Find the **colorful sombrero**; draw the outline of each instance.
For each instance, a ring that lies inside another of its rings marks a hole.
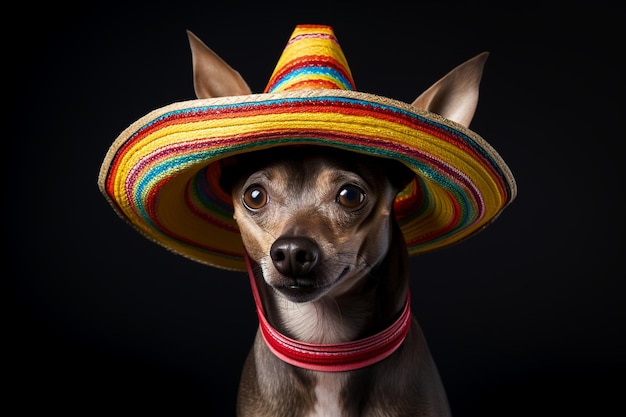
[[[476,133],[452,121],[400,101],[356,91],[349,67],[331,27],[315,25],[301,25],[296,27],[263,94],[192,100],[172,104],[153,111],[137,121],[121,133],[106,155],[99,176],[99,187],[119,215],[146,237],[172,251],[198,262],[225,269],[246,270],[240,233],[234,220],[231,197],[219,187],[220,160],[233,155],[275,147],[302,144],[327,146],[400,161],[416,173],[415,180],[396,197],[395,211],[411,256],[456,243],[476,233],[491,223],[516,196],[516,185],[510,170],[495,150]]]

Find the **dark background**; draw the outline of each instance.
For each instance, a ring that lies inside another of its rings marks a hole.
[[[10,301],[6,309],[4,374],[11,387],[4,394],[25,411],[54,411],[69,415],[130,412],[233,416],[241,364],[252,342],[257,322],[246,276],[193,263],[146,240],[117,217],[97,188],[98,170],[108,148],[122,130],[149,111],[177,101],[194,98],[190,54],[185,29],[190,29],[244,76],[255,93],[262,91],[296,23],[332,24],[349,63],[358,89],[409,102],[452,68],[484,50],[490,51],[481,86],[481,98],[471,128],[492,144],[509,165],[519,185],[519,197],[488,230],[457,246],[412,259],[413,310],[421,322],[442,376],[455,417],[588,414],[607,415],[623,410],[625,360],[624,257],[624,97],[622,28],[626,19],[621,6],[591,2],[584,8],[509,3],[493,6],[439,2],[400,7],[391,2],[354,5],[316,3],[216,6],[180,3],[118,6],[104,1],[88,7],[34,6],[19,16],[5,15],[5,24],[19,18],[17,30],[5,31],[5,92],[11,94],[3,149],[5,244]]]

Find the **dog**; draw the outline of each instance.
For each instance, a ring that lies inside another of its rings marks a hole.
[[[225,162],[220,181],[223,188],[231,193],[235,217],[253,274],[252,283],[268,323],[279,333],[299,342],[317,344],[339,344],[363,339],[381,332],[401,316],[409,298],[409,264],[405,241],[394,215],[394,199],[415,174],[397,162],[327,147],[299,145],[234,156]],[[443,417],[451,415],[447,395],[424,335],[415,317],[410,316],[410,325],[402,342],[384,359],[358,369],[334,372],[306,369],[287,362],[273,352],[260,329],[244,365],[237,399],[237,415],[241,417],[255,416],[288,417],[342,416],[379,417],[418,416]],[[454,69],[424,92],[412,103],[415,107],[439,114],[465,126],[472,120],[478,99],[478,89],[487,53],[482,53]],[[194,73],[194,89],[198,98],[251,94],[250,88],[240,75],[188,30]]]

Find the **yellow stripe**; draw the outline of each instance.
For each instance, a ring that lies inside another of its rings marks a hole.
[[[491,174],[471,156],[458,148],[427,133],[413,130],[406,126],[372,117],[325,113],[299,113],[295,114],[279,114],[252,116],[241,119],[217,119],[167,126],[146,136],[125,154],[119,166],[118,179],[127,178],[131,169],[143,159],[161,148],[190,141],[195,141],[199,138],[226,138],[253,133],[290,129],[346,133],[357,136],[363,135],[368,136],[382,137],[396,143],[416,147],[454,166],[461,167],[463,172],[476,184],[487,200],[488,206],[494,205],[499,208],[502,201],[496,182],[491,178]],[[123,183],[116,183],[116,195],[124,201]]]
[[[298,59],[304,56],[317,55],[332,57],[345,69],[346,73],[352,77],[348,63],[338,42],[332,42],[327,39],[311,37],[300,39],[291,43],[288,43],[278,61],[270,79],[273,79],[274,75],[285,67],[290,62]],[[290,41],[298,36],[323,34],[331,36],[336,39],[332,27],[312,27],[310,28],[298,26],[291,35]]]

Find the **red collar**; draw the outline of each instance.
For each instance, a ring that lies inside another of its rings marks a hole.
[[[251,264],[247,254],[245,254],[246,262],[257,312],[261,333],[268,347],[278,358],[292,365],[310,370],[331,372],[350,371],[366,367],[384,359],[396,351],[403,342],[409,330],[411,320],[410,301],[410,293],[407,292],[407,299],[403,310],[399,318],[387,328],[378,333],[363,339],[342,343],[326,344],[301,342],[290,338],[282,334],[272,327],[266,318],[259,295]]]

